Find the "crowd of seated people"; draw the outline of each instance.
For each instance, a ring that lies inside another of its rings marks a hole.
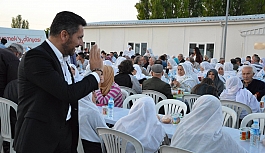
[[[259,107],[259,103],[265,94],[265,58],[261,58],[255,54],[249,59],[235,58],[226,63],[224,58],[220,58],[219,63],[215,57],[211,59],[206,55],[204,60],[196,47],[190,57],[184,58],[183,54],[179,54],[177,59],[174,55],[171,59],[168,55],[155,56],[150,48],[144,56],[134,53],[130,46],[127,52],[118,56],[117,52],[110,52],[109,54],[104,51],[100,52],[104,63],[103,74],[100,78],[99,89],[79,100],[79,122],[80,134],[85,152],[93,151],[98,153],[102,149],[100,145],[101,141],[96,132],[96,127],[107,127],[103,117],[97,106],[102,106],[107,105],[110,98],[114,99],[115,107],[122,107],[123,103],[121,86],[127,87],[135,90],[137,94],[141,94],[143,90],[152,90],[157,91],[165,95],[169,99],[174,99],[172,88],[180,88],[192,94],[201,95],[202,97],[198,99],[189,115],[177,126],[178,130],[189,127],[193,130],[185,135],[181,132],[175,134],[172,139],[172,146],[181,148],[196,152],[200,152],[209,146],[213,149],[211,152],[218,150],[220,146],[217,142],[228,145],[234,145],[233,149],[237,152],[246,152],[243,148],[235,144],[227,134],[220,132],[217,139],[212,141],[206,141],[205,145],[196,145],[196,141],[202,135],[206,135],[212,138],[212,134],[222,125],[219,120],[223,117],[220,114],[221,107],[216,101],[223,100],[229,100],[245,104],[250,107],[253,113],[260,112]],[[128,115],[122,118],[114,125],[114,129],[127,133],[137,138],[143,145],[146,152],[154,152],[158,150],[165,133],[155,115],[155,104],[152,98],[142,98],[134,102]],[[69,66],[75,83],[81,81],[87,73],[90,73],[89,66],[89,59],[86,59],[86,53],[78,52],[76,59],[76,64],[70,62]],[[206,128],[203,124],[199,124],[200,118],[197,114],[204,114],[204,111],[208,111],[208,116],[214,116],[219,119],[215,121],[207,120],[205,122],[213,122]],[[199,135],[190,140],[191,135],[194,135],[198,128],[202,129]],[[247,111],[243,111],[239,118],[242,119],[247,115]],[[190,141],[193,146],[187,145],[180,140]],[[132,147],[128,145],[127,151],[133,151]],[[14,91],[13,86],[12,89],[8,88],[9,92]],[[213,109],[206,109],[210,107]]]

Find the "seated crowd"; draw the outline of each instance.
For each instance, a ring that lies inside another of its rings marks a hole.
[[[121,88],[126,87],[133,89],[138,95],[144,90],[152,90],[157,91],[165,95],[169,99],[173,99],[172,88],[181,88],[186,92],[202,96],[195,103],[191,111],[181,122],[177,127],[177,133],[175,133],[171,141],[171,146],[189,150],[195,152],[204,152],[204,150],[209,150],[209,152],[219,152],[217,151],[238,153],[247,152],[233,140],[229,135],[221,131],[222,121],[222,108],[219,100],[228,100],[242,103],[250,107],[253,113],[260,111],[259,106],[259,102],[265,94],[265,61],[260,61],[260,57],[254,53],[252,60],[247,58],[246,59],[236,58],[231,60],[231,62],[225,62],[225,58],[220,58],[219,62],[214,58],[210,59],[208,56],[202,57],[198,48],[194,48],[194,52],[189,57],[185,58],[180,54],[171,58],[167,55],[155,56],[151,49],[148,49],[144,56],[135,53],[129,45],[128,50],[118,56],[117,52],[111,52],[108,54],[104,51],[100,52],[104,63],[103,74],[100,79],[99,89],[79,100],[79,125],[80,135],[85,152],[101,152],[101,140],[97,134],[96,127],[108,127],[101,113],[97,107],[107,105],[110,98],[114,99],[115,107],[122,107],[123,103]],[[153,153],[158,150],[165,136],[165,132],[161,124],[156,117],[155,101],[149,97],[137,99],[132,106],[128,115],[117,121],[113,128],[131,135],[138,139],[142,144],[146,153]],[[91,72],[89,66],[89,57],[84,52],[79,52],[76,58],[77,62],[69,65],[75,82],[79,82],[87,75]],[[127,152],[134,152],[133,147],[129,144],[127,148]],[[242,119],[247,115],[247,111],[243,111],[239,118]]]

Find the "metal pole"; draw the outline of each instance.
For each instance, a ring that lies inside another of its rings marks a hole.
[[[229,0],[227,0],[226,16],[225,27],[224,40],[223,44],[224,42],[223,47],[223,55],[222,53],[223,58],[225,58],[226,50],[226,45],[227,31],[227,26],[228,18],[229,4]]]

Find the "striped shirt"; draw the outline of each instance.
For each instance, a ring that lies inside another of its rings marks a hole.
[[[99,104],[109,105],[108,104],[108,102],[111,97],[114,99],[114,106],[117,107],[122,107],[123,103],[122,99],[122,95],[121,90],[118,84],[114,83],[113,84],[110,90],[106,96],[103,96],[100,90],[96,90],[97,100]]]
[[[257,69],[258,73],[262,68],[263,70],[263,66],[261,64],[257,63],[250,64],[253,66]]]

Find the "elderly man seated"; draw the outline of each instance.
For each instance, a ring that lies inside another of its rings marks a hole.
[[[169,84],[161,80],[161,76],[162,77],[164,72],[163,71],[163,66],[160,64],[154,64],[151,68],[151,73],[153,77],[149,79],[144,81],[142,87],[143,90],[154,90],[164,94],[168,99],[172,99],[173,97],[172,93],[171,92],[171,88]]]
[[[254,73],[253,68],[252,66],[244,65],[242,69],[242,74],[243,82],[242,80],[244,87],[245,87],[256,97],[259,102],[261,99],[265,94],[265,84],[264,82],[259,80],[253,79]]]

